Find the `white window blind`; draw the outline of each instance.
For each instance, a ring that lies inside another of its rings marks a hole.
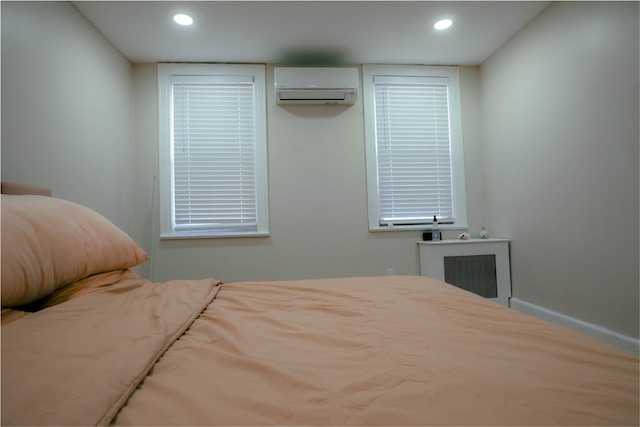
[[[251,76],[173,76],[172,81],[172,107],[174,227],[175,231],[190,231],[220,229],[235,231],[257,231],[256,154],[255,117],[253,80]]]
[[[443,77],[396,76],[374,76],[373,80],[375,119],[375,136],[377,161],[379,225],[412,224],[430,223],[435,215],[441,223],[454,222],[454,205],[452,173],[449,78]]]

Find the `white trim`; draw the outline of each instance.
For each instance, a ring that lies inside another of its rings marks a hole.
[[[586,334],[605,341],[632,352],[636,354],[640,354],[640,339],[623,335],[600,326],[585,322],[557,312],[526,302],[515,298],[511,298],[509,307],[523,313],[529,314],[539,318]]]

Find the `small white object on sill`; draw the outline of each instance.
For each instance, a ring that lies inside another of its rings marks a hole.
[[[481,230],[479,236],[482,239],[486,239],[490,236],[484,226]]]
[[[470,238],[470,237],[469,233],[464,232],[464,233],[459,234],[458,237],[459,240],[469,240]]]

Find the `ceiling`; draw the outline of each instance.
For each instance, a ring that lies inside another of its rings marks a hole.
[[[76,8],[133,63],[166,62],[225,62],[321,65],[329,63],[373,63],[451,65],[479,65],[552,2],[546,1],[498,1],[494,2],[470,1],[198,1],[75,1]],[[180,27],[171,19],[175,13],[187,13],[195,19],[191,27]],[[447,17],[455,22],[449,30],[437,31],[432,27],[436,20]]]

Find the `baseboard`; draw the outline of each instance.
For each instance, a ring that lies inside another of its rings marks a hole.
[[[588,323],[565,315],[515,298],[510,298],[510,307],[515,310],[570,328],[602,340],[640,355],[640,339],[635,338],[623,335],[600,326]]]

